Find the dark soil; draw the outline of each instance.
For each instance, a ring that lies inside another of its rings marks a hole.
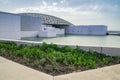
[[[44,68],[44,66],[35,65],[31,62],[35,60],[31,59],[29,62],[29,63],[22,58],[23,57],[17,56],[4,55],[0,55],[1,56],[8,59],[16,62],[26,66],[32,68],[36,70],[41,71],[48,74],[53,75],[53,76],[66,74],[74,72],[79,72],[83,71],[90,70],[90,68],[87,68],[84,66],[79,67],[75,66],[69,66],[61,65],[61,67],[62,69],[58,71],[54,70],[48,71]],[[110,61],[112,62],[108,62],[110,63],[106,65],[97,65],[96,69],[97,68],[101,68],[102,67],[109,66],[117,64],[120,64],[115,61]]]
[[[55,44],[48,44],[44,43],[41,45],[31,46],[33,45],[18,45],[13,42],[8,42],[2,41],[4,42],[0,42],[0,56],[4,57],[8,59],[24,65],[37,70],[54,76],[59,75],[75,72],[78,72],[87,70],[94,69],[106,66],[108,66],[116,64],[120,64],[120,57],[116,56],[109,56],[102,53],[100,53],[93,51],[85,51],[77,47],[74,49],[71,48],[67,46],[59,47]]]

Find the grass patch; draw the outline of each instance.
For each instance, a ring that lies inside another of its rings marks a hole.
[[[119,64],[120,62],[120,57],[108,56],[101,54],[97,52],[91,51],[85,51],[81,49],[78,47],[75,48],[77,49],[73,49],[67,46],[59,47],[55,44],[49,44],[43,43],[40,47],[40,45],[33,46],[27,45],[17,45],[13,42],[9,42],[1,41],[0,44],[0,56],[2,56],[9,59],[17,62],[30,67],[41,71],[52,75],[57,75],[69,73],[75,71],[82,71],[90,69],[92,69],[104,66],[115,64]]]

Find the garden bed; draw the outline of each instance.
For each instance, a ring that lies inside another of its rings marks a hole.
[[[120,57],[111,56],[107,56],[104,54],[99,53],[97,52],[91,51],[87,51],[83,50],[78,47],[75,48],[77,49],[73,49],[67,46],[65,46],[61,47],[61,48],[54,44],[49,44],[43,43],[40,47],[40,45],[33,46],[27,45],[17,45],[13,42],[9,42],[1,41],[0,44],[0,56],[2,56],[9,59],[24,65],[40,71],[44,72],[48,74],[54,75],[58,75],[65,74],[73,72],[82,71],[90,69],[94,69],[100,67],[116,64],[120,64]]]

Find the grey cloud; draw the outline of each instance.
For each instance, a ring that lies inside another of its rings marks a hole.
[[[94,10],[104,12],[112,12],[114,9],[114,11],[118,11],[119,13],[120,9],[119,11],[120,4],[120,0],[115,0],[109,1],[111,0],[0,0],[1,5],[0,3],[1,10],[2,8],[6,9],[10,9],[8,10],[12,9],[12,10],[20,8],[33,7],[38,7],[42,5],[44,6],[44,2],[45,3],[50,6],[55,5],[53,6],[60,7],[65,7],[76,8],[80,8],[79,10],[85,11],[86,10]]]

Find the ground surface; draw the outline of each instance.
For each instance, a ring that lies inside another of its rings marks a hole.
[[[16,62],[29,67],[48,74],[53,75],[53,76],[66,74],[75,72],[79,72],[92,69],[96,69],[101,67],[113,65],[118,64],[120,63],[120,57],[118,56],[110,56],[100,53],[93,51],[86,51],[79,48],[81,47],[77,47],[74,49],[68,46],[59,47],[55,44],[50,43],[52,44],[43,43],[40,45],[33,46],[31,45],[17,45],[16,43],[12,42],[0,42],[0,56],[2,56],[10,60],[12,60]]]
[[[115,65],[101,68],[96,69],[92,70],[91,70],[80,72],[63,75],[58,76],[54,76],[54,77],[41,72],[35,70],[24,66],[20,64],[13,62],[2,57],[0,57],[0,80],[120,80],[120,64]]]
[[[42,43],[42,45],[38,45],[34,46],[30,45],[19,45],[19,47],[16,43],[12,42],[0,42],[0,56],[2,56],[8,59],[16,62],[21,64],[43,72],[54,76],[59,75],[67,74],[70,73],[83,71],[91,69],[94,69],[102,67],[107,66],[118,64],[120,64],[120,57],[116,56],[110,56],[93,51],[86,51],[79,48],[81,47],[77,47],[74,49],[68,46],[59,47],[55,44],[52,44]]]
[[[40,72],[30,68],[24,66],[19,64],[6,59],[2,57],[0,57],[0,80],[53,80],[53,77],[44,73]]]

